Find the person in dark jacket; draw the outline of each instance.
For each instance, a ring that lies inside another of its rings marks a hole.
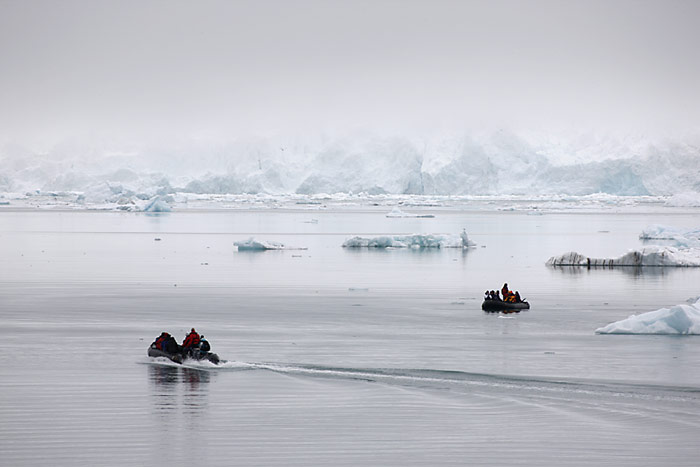
[[[211,349],[209,342],[206,340],[204,335],[200,335],[200,342],[199,347],[200,351],[205,352],[209,352]]]
[[[162,332],[160,336],[155,340],[153,344],[156,349],[173,354],[180,352],[180,347],[177,343],[174,337],[172,337],[168,332]]]
[[[507,282],[506,284],[505,282],[501,290],[501,294],[504,300],[505,300],[507,296],[508,296],[510,291],[509,290]]]

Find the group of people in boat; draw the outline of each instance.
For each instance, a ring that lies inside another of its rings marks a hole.
[[[520,303],[524,300],[522,300],[518,291],[512,292],[514,291],[509,290],[507,282],[502,287],[500,294],[498,290],[485,291],[484,300],[494,300],[507,302],[512,303]]]
[[[210,343],[206,340],[204,335],[201,335],[196,332],[195,328],[192,328],[189,334],[184,339],[182,345],[179,345],[173,336],[166,332],[162,332],[160,336],[153,342],[152,346],[159,350],[172,354],[181,354],[185,356],[191,355],[195,352],[209,352],[211,349]]]

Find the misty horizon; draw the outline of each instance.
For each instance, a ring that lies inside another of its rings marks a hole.
[[[4,67],[0,80],[0,140],[38,146],[93,135],[130,142],[172,138],[216,140],[274,134],[348,133],[359,129],[385,133],[422,134],[442,131],[499,130],[536,130],[556,134],[574,129],[607,133],[696,131],[700,128],[700,63],[697,58],[699,3],[689,1],[537,2],[308,2],[166,2],[4,1],[0,3],[0,57]]]

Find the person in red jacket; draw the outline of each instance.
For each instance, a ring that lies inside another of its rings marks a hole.
[[[183,351],[187,352],[198,347],[200,342],[200,335],[196,332],[195,328],[192,328],[191,331],[185,338],[182,345]]]

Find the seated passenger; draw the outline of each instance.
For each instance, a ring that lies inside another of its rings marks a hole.
[[[211,348],[209,342],[206,340],[204,335],[201,335],[200,338],[199,350],[203,352],[209,352]]]
[[[516,291],[515,294],[515,299],[516,303],[521,303],[521,299],[520,295],[518,291]]]
[[[160,336],[159,335],[153,343],[152,342],[152,347],[154,347],[159,350],[164,350],[163,347],[166,340],[170,335],[166,332],[162,332]]]
[[[486,290],[484,295],[484,299],[487,300],[488,300],[492,297],[490,297],[490,292],[487,290]]]
[[[173,336],[169,335],[164,344],[164,348],[163,350],[171,354],[180,353],[182,349],[181,348]]]
[[[192,349],[197,348],[199,344],[201,339],[199,335],[195,330],[195,328],[192,328],[190,333],[187,335],[183,341],[182,347],[184,351],[188,351]]]
[[[497,300],[501,300],[501,298],[499,294],[499,292],[497,289],[495,292],[495,299]]]
[[[501,290],[502,296],[504,297],[504,301],[507,296],[509,292],[508,285],[509,284],[505,283],[504,284]]]
[[[180,349],[176,341],[170,334],[166,332],[162,332],[160,336],[156,339],[152,345],[157,349],[165,352],[172,353],[179,353]]]

